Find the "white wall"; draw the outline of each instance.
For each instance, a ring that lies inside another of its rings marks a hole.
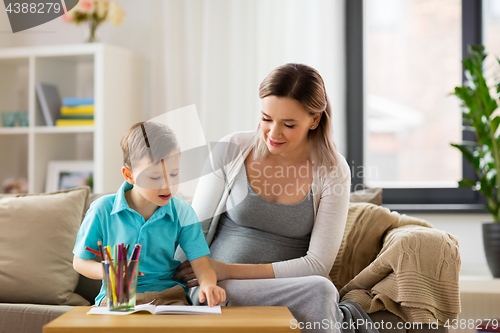
[[[461,274],[468,275],[490,275],[487,265],[483,246],[482,233],[482,222],[489,222],[493,220],[489,214],[411,214],[411,215],[425,220],[429,222],[438,229],[443,230],[456,236],[459,238],[460,249],[462,265]]]
[[[341,152],[345,153],[345,119],[343,111],[345,107],[344,24],[344,1],[316,0],[312,1],[292,0],[261,0],[239,1],[225,0],[213,1],[185,0],[185,1],[160,1],[153,15],[153,19],[161,29],[155,29],[158,50],[161,54],[155,66],[165,81],[165,95],[151,100],[156,104],[152,111],[164,109],[170,110],[196,103],[207,140],[214,141],[235,131],[254,130],[257,126],[261,108],[258,96],[258,88],[262,80],[276,67],[289,62],[304,63],[316,68],[324,79],[333,110],[334,137]]]

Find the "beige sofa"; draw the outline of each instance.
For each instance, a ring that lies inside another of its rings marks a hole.
[[[79,275],[72,267],[72,249],[80,223],[89,205],[98,195],[89,195],[88,187],[48,194],[32,195],[16,197],[0,195],[0,333],[40,333],[44,325],[75,306],[92,304],[100,288],[100,281],[90,280]],[[397,325],[420,318],[426,323],[426,318],[455,319],[459,311],[458,280],[459,259],[440,270],[444,282],[439,278],[432,280],[428,271],[418,271],[418,279],[411,287],[428,293],[427,286],[421,282],[445,283],[448,287],[446,296],[438,290],[428,296],[429,304],[413,304],[405,298],[407,289],[395,288],[392,284],[400,282],[400,274],[408,274],[404,267],[390,267],[395,248],[404,243],[398,237],[398,230],[408,231],[406,225],[425,228],[435,235],[428,243],[444,238],[447,234],[432,228],[423,221],[403,216],[373,204],[352,202],[350,209],[346,230],[339,254],[332,270],[330,277],[338,288],[344,300],[356,300],[379,325],[384,320],[384,329],[390,321],[392,329],[380,332],[447,331],[442,325],[436,331],[425,324],[422,329],[402,328],[397,329]],[[356,192],[350,196],[352,201],[368,201],[380,203],[381,191],[371,190],[364,192]],[[458,248],[452,235],[448,235],[451,239],[447,253],[455,253]],[[427,238],[416,232],[416,240]],[[373,267],[384,267],[383,274]],[[432,261],[431,270],[437,264]]]

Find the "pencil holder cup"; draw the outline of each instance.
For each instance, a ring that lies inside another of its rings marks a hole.
[[[137,282],[139,273],[139,260],[132,260],[130,261],[123,260],[119,261],[102,261],[103,272],[107,301],[107,306],[110,311],[133,311],[136,303]]]

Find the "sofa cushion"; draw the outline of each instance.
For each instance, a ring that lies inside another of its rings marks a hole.
[[[88,187],[74,189],[46,194],[28,195],[0,198],[0,302],[9,303],[27,303],[61,305],[89,305],[86,300],[74,292],[78,282],[79,274],[73,269],[72,262],[73,256],[72,251],[83,216],[89,191]]]
[[[94,193],[90,193],[88,197],[88,199],[85,208],[85,213],[86,213],[88,209],[93,202],[98,199],[102,196],[108,194],[113,194],[115,193],[98,194]]]
[[[350,193],[350,200],[348,201],[355,203],[359,203],[363,202],[370,203],[380,206],[382,205],[382,188],[373,188],[369,189],[366,189],[358,190],[354,192]]]

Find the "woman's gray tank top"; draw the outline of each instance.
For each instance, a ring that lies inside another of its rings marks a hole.
[[[221,215],[214,240],[211,245],[209,257],[227,263],[235,263],[258,264],[276,262],[305,256],[309,246],[310,238],[314,222],[313,194],[311,190],[303,200],[295,204],[281,204],[272,202],[259,196],[251,187],[248,181],[245,164],[244,163],[236,177],[228,199],[241,202]],[[247,196],[241,201],[241,196]]]

